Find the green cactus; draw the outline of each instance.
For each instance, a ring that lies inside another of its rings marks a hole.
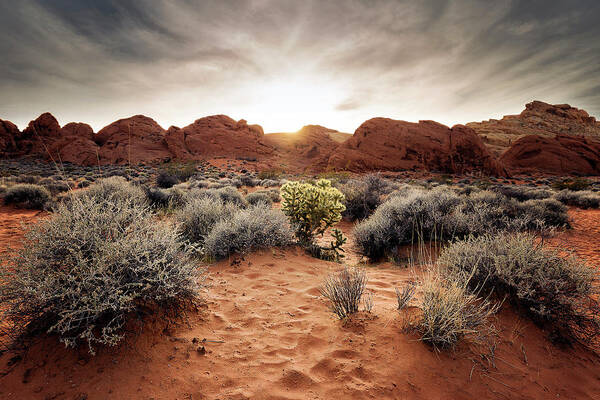
[[[314,239],[318,235],[323,236],[326,230],[341,220],[344,209],[344,195],[337,189],[331,186],[331,181],[324,179],[320,179],[315,184],[294,181],[284,184],[281,188],[282,210],[289,218],[296,231],[296,236],[302,245],[315,249]],[[332,234],[334,239],[329,247],[324,248],[318,247],[321,254],[329,259],[339,260],[343,255],[339,252],[343,252],[342,246],[347,240],[336,228]]]

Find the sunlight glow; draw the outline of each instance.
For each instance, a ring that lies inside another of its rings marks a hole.
[[[336,125],[332,118],[336,106],[344,94],[342,88],[331,81],[309,77],[279,77],[281,78],[255,82],[247,93],[251,93],[253,98],[248,105],[244,107],[243,113],[248,121],[259,121],[266,132],[296,132],[304,125],[311,124]]]

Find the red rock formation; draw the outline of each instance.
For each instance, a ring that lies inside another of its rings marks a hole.
[[[299,169],[323,170],[327,167],[328,161],[331,154],[340,144],[340,135],[346,135],[334,130],[317,125],[308,125],[294,133],[274,133],[265,135],[266,142],[276,149],[277,153],[283,160],[286,165],[291,165]],[[347,135],[348,139],[352,135]]]
[[[69,162],[82,165],[93,165],[98,164],[99,154],[99,147],[94,140],[95,135],[91,126],[84,123],[70,123],[61,128],[59,137],[49,145],[49,151],[55,161],[60,162]]]
[[[354,171],[387,170],[417,170],[422,169],[456,173],[479,171],[488,174],[503,175],[507,172],[491,155],[481,140],[472,129],[460,125],[450,128],[432,121],[422,121],[414,123],[383,118],[374,118],[365,122],[359,127],[351,138],[337,148],[329,159],[329,168],[346,169]]]
[[[165,130],[152,119],[142,115],[137,115],[132,117],[121,119],[105,127],[98,132],[95,137],[95,141],[99,146],[99,156],[101,164],[136,164],[142,162],[157,162],[169,160],[172,156],[165,140]]]
[[[239,157],[251,157],[260,158],[269,157],[274,154],[274,149],[265,142],[263,129],[258,125],[248,125],[245,120],[236,121],[224,115],[216,115],[202,118],[183,128],[171,127],[167,132],[165,139],[170,151],[179,158],[188,159],[198,159],[223,156],[232,158]]]
[[[558,135],[553,138],[544,137],[537,135],[529,135],[519,139],[502,155],[501,160],[511,172],[520,173],[520,172],[541,173],[561,175],[600,175],[600,142],[589,138],[564,135]]]
[[[21,133],[16,125],[9,121],[0,120],[0,157],[8,157],[18,152],[17,142],[20,138]]]
[[[586,136],[600,141],[600,122],[583,110],[578,109],[566,104],[551,105],[540,101],[534,101],[527,104],[525,110],[518,115],[508,115],[499,120],[492,119],[487,121],[467,123],[467,125],[475,130],[482,138],[491,151],[498,156],[520,138],[529,135],[537,135],[552,138],[556,135]]]

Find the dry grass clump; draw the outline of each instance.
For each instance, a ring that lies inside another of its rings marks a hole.
[[[508,234],[486,235],[453,243],[442,251],[438,262],[445,267],[447,276],[467,282],[471,288],[479,288],[507,297],[510,301],[528,314],[537,322],[551,327],[553,334],[557,337],[587,341],[600,334],[600,308],[597,301],[592,299],[595,294],[594,281],[597,277],[596,270],[573,257],[566,257],[554,250],[543,248],[531,234],[522,233],[518,234]]]
[[[439,348],[448,348],[453,346],[462,338],[467,336],[476,341],[488,338],[493,331],[493,327],[490,323],[490,318],[497,312],[499,305],[493,303],[487,299],[481,299],[469,291],[464,283],[456,280],[444,279],[440,274],[431,272],[422,283],[423,296],[420,305],[422,312],[422,317],[417,326],[423,341]]]
[[[272,210],[268,205],[260,204],[246,209],[239,209],[228,219],[223,218],[215,224],[206,237],[204,243],[204,252],[206,256],[216,259],[223,259],[234,253],[246,253],[250,251],[274,247],[284,247],[292,244],[294,240],[294,232],[284,214],[279,210]]]
[[[417,286],[415,282],[408,282],[400,291],[397,287],[395,289],[397,300],[397,310],[401,310],[405,308],[414,296],[416,292],[416,288]]]
[[[330,300],[330,309],[339,319],[343,319],[350,315],[359,311],[360,302],[367,283],[367,276],[364,270],[357,268],[350,268],[346,267],[337,274],[331,274],[326,280],[320,290],[321,295]]]
[[[50,192],[42,186],[35,184],[16,184],[5,189],[3,196],[4,203],[8,205],[14,205],[18,207],[32,209],[44,209],[52,200]]]
[[[116,345],[123,337],[125,328],[132,315],[158,309],[175,318],[183,306],[197,299],[201,273],[191,258],[192,252],[189,246],[182,244],[173,225],[156,222],[148,208],[140,203],[138,198],[106,193],[109,185],[105,184],[92,189],[93,195],[73,196],[68,203],[58,205],[51,218],[35,224],[25,235],[22,248],[4,257],[0,271],[0,302],[3,306],[0,313],[6,335],[12,339],[44,332],[57,335],[62,342],[72,348],[86,342],[92,354],[96,345]]]

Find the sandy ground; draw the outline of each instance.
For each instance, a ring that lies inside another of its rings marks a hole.
[[[327,275],[342,266],[308,257],[300,249],[270,250],[228,260],[210,266],[204,296],[206,303],[197,311],[189,312],[187,324],[165,329],[163,323],[155,322],[139,336],[131,336],[118,348],[103,350],[93,358],[84,350],[67,350],[53,338],[43,338],[25,353],[6,353],[0,357],[0,399],[349,399],[600,399],[600,357],[580,348],[559,348],[550,343],[543,332],[505,306],[495,322],[499,332],[496,348],[481,353],[464,343],[454,351],[439,353],[418,341],[417,335],[402,331],[415,308],[398,313],[395,309],[394,288],[412,279],[416,271],[386,263],[367,266],[369,292],[373,293],[374,305],[371,313],[362,312],[348,321],[339,321],[330,313],[318,289]],[[571,210],[575,229],[552,240],[567,240],[579,255],[597,263],[600,211]],[[1,237],[14,243],[19,241],[18,214],[30,218],[36,213],[2,208],[0,212]],[[358,260],[355,255],[349,255],[349,261]],[[342,225],[345,232],[351,226]]]

